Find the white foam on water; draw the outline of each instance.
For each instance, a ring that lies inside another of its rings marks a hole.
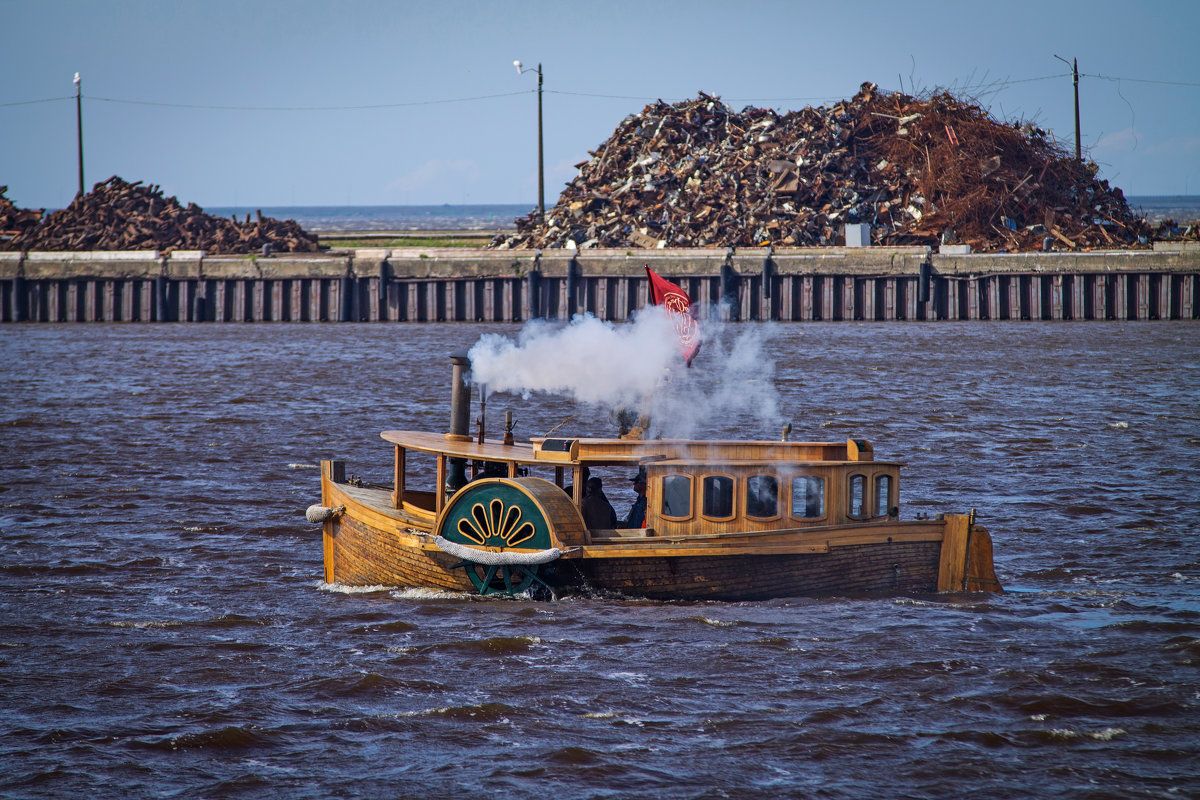
[[[397,599],[440,599],[469,597],[474,596],[469,593],[450,590],[434,589],[414,587],[390,590],[390,596]]]
[[[331,584],[323,581],[317,581],[316,586],[319,590],[334,593],[346,594],[350,595],[357,594],[365,594],[387,592],[392,588],[382,585],[362,586],[351,586],[335,583]]]

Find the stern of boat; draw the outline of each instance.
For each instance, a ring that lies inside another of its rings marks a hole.
[[[994,592],[1002,594],[1003,589],[994,572],[992,540],[987,530],[975,522],[974,512],[967,514],[945,514],[944,519],[944,529],[939,570],[938,591]]]

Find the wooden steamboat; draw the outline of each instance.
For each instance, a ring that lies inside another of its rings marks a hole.
[[[467,436],[470,407],[466,357],[455,356],[450,434],[392,430],[381,435],[394,449],[394,481],[392,487],[373,487],[347,480],[343,461],[322,462],[321,504],[309,508],[309,519],[323,524],[325,581],[344,585],[421,587],[489,594],[600,592],[659,599],[744,600],[809,595],[954,591],[1003,591],[993,571],[991,538],[970,514],[944,514],[931,519],[900,519],[900,464],[875,460],[872,445],[856,438],[843,442],[646,440],[638,438],[535,438],[528,442]],[[634,476],[645,485],[645,517],[637,527],[587,527],[582,493],[589,476],[606,475],[609,488]],[[432,486],[409,486],[409,472],[437,475]]]

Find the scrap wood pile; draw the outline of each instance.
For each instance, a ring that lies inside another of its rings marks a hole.
[[[671,105],[661,101],[624,120],[609,139],[591,153],[542,222],[536,211],[517,221],[517,233],[498,237],[491,243],[498,248],[751,246],[804,246],[842,243],[845,223],[869,223],[873,245],[967,243],[976,251],[1111,248],[1142,246],[1151,233],[1145,222],[1132,213],[1120,189],[1098,179],[1095,164],[1078,162],[1042,130],[1031,125],[995,121],[985,110],[942,93],[923,98],[881,91],[866,82],[851,101],[782,114],[750,106],[738,114],[709,94]]]
[[[306,232],[293,220],[281,221],[259,215],[252,221],[248,214],[244,221],[205,214],[202,208],[190,203],[185,208],[173,197],[164,197],[159,187],[127,182],[116,176],[96,185],[90,193],[76,198],[67,208],[53,212],[42,221],[40,212],[23,212],[26,216],[35,213],[39,219],[38,224],[11,227],[16,233],[7,241],[0,239],[0,249],[15,251],[41,250],[54,251],[121,250],[203,250],[210,254],[243,254],[262,251],[264,244],[279,252],[318,252],[317,236]],[[2,230],[11,230],[6,221]],[[6,212],[0,202],[0,215]]]

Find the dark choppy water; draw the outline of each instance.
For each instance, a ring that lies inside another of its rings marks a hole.
[[[389,452],[376,435],[383,427],[446,425],[449,353],[497,325],[11,325],[0,328],[3,452],[0,471],[0,797],[423,798],[427,797],[686,798],[1195,797],[1200,789],[1200,325],[1175,323],[812,324],[776,327],[779,389],[799,437],[872,439],[879,457],[906,460],[905,515],[974,506],[993,534],[1006,595],[782,600],[762,603],[654,603],[628,599],[572,599],[550,604],[392,591],[342,592],[320,585],[320,536],[302,512],[318,495],[318,459],[340,455],[368,479],[387,480]],[[561,405],[518,410],[519,434],[542,433],[566,415]]]

